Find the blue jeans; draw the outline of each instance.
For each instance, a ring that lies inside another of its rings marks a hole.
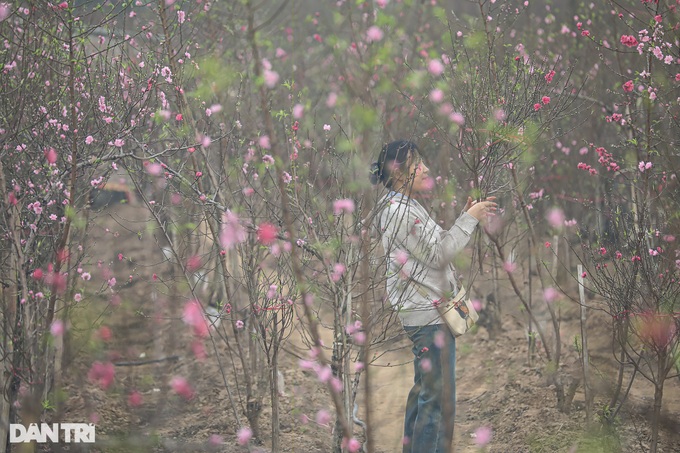
[[[414,365],[414,384],[408,395],[405,416],[403,453],[449,453],[453,437],[453,426],[455,415],[455,338],[444,324],[418,327],[405,326],[405,331],[413,343]]]

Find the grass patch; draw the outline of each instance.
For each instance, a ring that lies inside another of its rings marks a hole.
[[[576,453],[617,453],[621,452],[621,443],[618,434],[614,431],[605,427],[598,427],[585,431],[568,431],[550,432],[547,430],[541,433],[537,433],[527,439],[527,443],[532,453],[567,453],[576,445]]]

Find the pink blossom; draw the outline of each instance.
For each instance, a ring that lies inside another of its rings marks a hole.
[[[341,263],[338,263],[334,264],[333,269],[330,275],[330,277],[332,281],[337,283],[345,272],[347,267],[343,264]]]
[[[623,84],[623,88],[625,92],[632,92],[634,88],[634,84],[632,80],[629,80]]]
[[[208,322],[203,313],[203,310],[200,304],[197,300],[190,300],[184,306],[182,319],[184,323],[192,327],[195,335],[204,338],[209,336],[209,327]]]
[[[552,208],[546,216],[548,223],[554,228],[561,228],[565,220],[565,216],[563,210],[558,208]]]
[[[331,130],[331,126],[328,124],[324,124],[323,126],[323,130],[327,132]]]
[[[478,447],[482,448],[486,446],[490,442],[492,438],[493,432],[492,428],[485,426],[481,426],[475,430],[474,442]]]
[[[247,238],[247,233],[241,224],[237,215],[231,211],[227,210],[223,215],[222,223],[222,227],[220,235],[220,243],[224,249],[229,250],[239,243],[245,242]]]
[[[157,176],[163,173],[163,168],[161,164],[157,163],[149,163],[149,164],[145,166],[147,171],[150,175]]]
[[[115,371],[113,363],[109,362],[105,363],[95,361],[92,365],[88,373],[88,379],[92,382],[98,384],[101,388],[105,390],[109,388],[113,383],[114,379]]]
[[[293,117],[296,119],[301,119],[304,113],[304,107],[303,105],[298,103],[299,104],[295,104],[292,110]]]
[[[351,453],[355,453],[359,451],[361,447],[361,445],[359,441],[355,438],[351,438],[347,443],[347,450]]]
[[[662,350],[668,347],[673,341],[676,336],[677,328],[673,316],[650,312],[638,315],[638,319],[639,323],[638,330],[639,337],[653,348],[658,350]]]
[[[275,87],[279,80],[279,75],[277,72],[270,70],[264,70],[263,73],[264,82],[267,87],[271,89]]]
[[[275,54],[276,57],[279,58],[284,58],[288,55],[287,54],[285,50],[281,48],[277,48]]]
[[[405,265],[408,260],[409,256],[408,252],[406,250],[402,249],[398,249],[395,254],[395,261],[400,265]]]
[[[537,111],[541,109],[541,104],[539,103],[535,103],[534,106],[533,105],[535,111]]]
[[[428,176],[422,180],[422,189],[425,191],[429,191],[433,189],[435,185],[435,182],[434,178]]]
[[[197,255],[192,255],[187,259],[186,264],[186,268],[189,273],[193,273],[195,272],[203,266],[201,256]]]
[[[123,139],[115,139],[113,143],[114,146],[117,147],[121,148],[120,147],[124,146],[125,142]]]
[[[53,337],[57,337],[62,335],[64,332],[65,328],[64,324],[62,320],[55,320],[50,327],[50,332]]]
[[[333,210],[335,215],[339,215],[343,213],[353,213],[355,209],[355,205],[353,199],[339,199],[334,201],[333,206]]]
[[[638,43],[637,39],[632,35],[622,35],[620,39],[621,44],[622,44],[628,47],[635,47],[639,44]]]
[[[328,383],[332,376],[332,371],[330,367],[331,366],[326,365],[322,367],[320,367],[316,370],[317,374],[317,377],[321,383]]]
[[[323,426],[328,425],[331,420],[331,416],[329,412],[324,409],[322,409],[317,412],[315,419],[317,424],[321,425]]]
[[[99,338],[103,341],[107,342],[112,339],[112,334],[111,329],[107,326],[103,326],[99,329],[98,334]]]
[[[541,100],[543,104],[549,104],[551,99],[547,96],[543,96]]]
[[[222,436],[215,434],[210,435],[210,436],[208,441],[211,446],[218,446],[223,444],[224,440]]]
[[[553,82],[552,81],[555,75],[555,71],[554,70],[550,70],[545,76],[545,79],[547,83]]]
[[[270,140],[268,135],[264,135],[259,137],[258,142],[259,146],[264,149],[270,149],[271,145]]]
[[[57,154],[55,149],[54,148],[50,148],[46,150],[45,150],[44,154],[49,164],[55,164],[57,160]]]
[[[132,407],[138,407],[142,405],[143,403],[143,398],[141,394],[137,391],[132,391],[128,397],[128,405]]]
[[[239,330],[244,328],[244,322],[241,320],[236,320],[235,325],[236,328],[239,329]]]
[[[374,25],[367,30],[366,39],[369,42],[379,41],[383,39],[384,34],[382,30],[378,26]]]
[[[327,107],[332,108],[334,107],[337,101],[338,96],[337,93],[333,92],[330,92],[327,98],[326,103]]]
[[[507,261],[503,263],[503,267],[506,272],[511,273],[515,271],[517,267],[516,263],[508,261]]]
[[[420,367],[423,372],[427,373],[431,371],[432,369],[432,364],[431,360],[427,358],[423,358],[420,362]]]
[[[543,295],[546,302],[552,302],[559,298],[560,296],[559,292],[554,288],[552,287],[548,287],[543,291]]]
[[[170,384],[171,389],[177,394],[187,400],[192,399],[194,395],[194,391],[188,381],[184,377],[176,376],[171,379]]]
[[[272,224],[268,222],[262,222],[257,228],[257,241],[266,246],[273,244],[277,237],[278,233],[278,229]]]
[[[265,154],[262,158],[262,162],[266,164],[267,165],[271,165],[275,163],[275,162],[274,158],[270,155],[269,154]]]
[[[463,115],[459,112],[454,112],[450,114],[449,118],[451,122],[458,125],[459,126],[463,126],[465,123],[465,119]]]
[[[0,3],[0,22],[4,21],[11,13],[11,9],[9,4],[5,3]]]
[[[185,22],[186,18],[186,14],[184,11],[180,10],[178,11],[177,12],[178,22],[179,24],[183,24]]]
[[[431,101],[435,103],[439,103],[443,100],[444,96],[443,90],[436,88],[430,92],[429,97]]]
[[[248,427],[243,427],[238,430],[237,435],[237,440],[239,444],[240,445],[244,446],[248,444],[249,443],[251,439],[253,434],[252,430]]]
[[[269,287],[267,294],[266,293],[266,297],[269,299],[275,299],[277,295],[278,286],[273,284]]]
[[[193,353],[197,360],[202,361],[207,357],[207,354],[203,342],[197,339],[198,340],[194,340],[191,344],[191,348]]]
[[[80,302],[82,299],[82,294],[80,293],[75,293],[74,296],[74,301],[76,302]]]
[[[438,59],[433,59],[428,62],[428,70],[432,75],[437,76],[441,75],[444,71],[444,66],[440,60]]]

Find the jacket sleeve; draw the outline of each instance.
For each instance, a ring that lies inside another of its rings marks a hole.
[[[411,257],[429,267],[441,269],[449,265],[457,254],[466,246],[478,222],[475,218],[464,211],[449,230],[444,230],[425,213],[424,209],[419,209],[409,203],[396,202],[383,211],[382,224],[385,228],[384,233],[388,238],[389,249],[393,251],[397,248],[404,248]]]

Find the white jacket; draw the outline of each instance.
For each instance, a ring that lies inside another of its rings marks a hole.
[[[464,211],[449,230],[444,230],[431,218],[419,202],[399,193],[391,192],[378,203],[386,205],[379,214],[378,225],[387,259],[387,294],[392,305],[396,310],[404,326],[420,326],[443,323],[433,302],[444,297],[450,297],[458,291],[454,269],[452,263],[454,258],[466,245],[478,222],[476,218]]]

